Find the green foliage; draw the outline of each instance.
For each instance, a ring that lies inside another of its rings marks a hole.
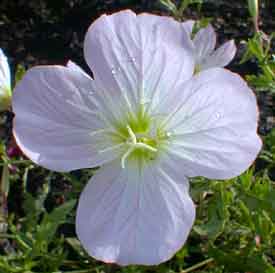
[[[275,187],[273,182],[266,176],[254,174],[252,169],[239,177],[225,182],[211,181],[194,181],[195,187],[202,187],[201,183],[210,183],[210,187],[205,191],[201,191],[201,198],[195,190],[195,198],[200,202],[198,219],[194,229],[197,234],[208,239],[205,246],[208,251],[208,255],[214,259],[217,264],[224,267],[224,272],[272,272],[273,268],[272,261],[274,260],[275,238]]]
[[[19,272],[53,272],[57,271],[64,261],[66,254],[63,247],[65,239],[56,237],[56,233],[59,226],[66,222],[66,217],[72,210],[75,206],[75,200],[69,201],[54,209],[49,213],[45,211],[43,197],[34,198],[31,194],[27,193],[25,195],[24,208],[26,215],[26,217],[20,219],[20,229],[17,225],[14,216],[10,217],[9,225],[10,233],[1,235],[2,238],[12,239],[17,247],[13,248],[10,244],[10,248],[6,251],[10,254],[7,256],[0,256],[0,272],[6,273]]]
[[[260,156],[260,158],[264,160],[267,165],[266,168],[267,171],[272,169],[275,168],[275,128],[273,128],[269,134],[265,137],[264,138],[264,148],[261,153]]]
[[[254,37],[248,40],[246,53],[244,54],[241,64],[251,59],[256,59],[259,65],[260,71],[258,75],[247,75],[246,77],[249,82],[255,87],[257,91],[269,91],[275,94],[275,55],[271,53],[271,43],[275,36],[274,32],[269,38],[265,33],[259,32],[254,35]]]
[[[174,17],[179,20],[182,20],[184,16],[184,13],[189,6],[195,4],[197,4],[199,9],[200,9],[200,7],[203,2],[203,0],[181,0],[179,4],[177,5],[174,1],[170,0],[159,0],[159,1]]]
[[[18,66],[17,64],[15,75],[15,84],[19,82],[22,78],[26,71],[25,67],[19,64]]]

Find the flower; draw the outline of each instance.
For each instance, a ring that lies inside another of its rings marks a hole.
[[[9,64],[8,63],[7,58],[4,54],[1,48],[0,49],[0,111],[2,111],[6,110],[10,107],[11,101],[11,84]]]
[[[234,57],[236,53],[236,49],[235,42],[231,40],[227,42],[220,47],[215,50],[216,42],[216,35],[214,30],[211,24],[210,24],[205,28],[200,29],[195,35],[192,41],[193,43],[194,52],[196,63],[195,72],[197,72],[211,68],[218,67],[224,67],[228,65]],[[181,24],[190,37],[192,36],[192,32],[193,28],[195,22],[193,20],[189,20]]]
[[[170,18],[146,14],[137,15],[128,10],[108,15],[103,15],[90,26],[84,41],[84,56],[94,75],[94,80],[74,63],[69,62],[67,66],[41,66],[30,69],[16,87],[13,98],[14,122],[14,135],[23,152],[36,163],[49,169],[62,172],[82,168],[102,166],[89,181],[80,197],[76,219],[76,232],[86,251],[95,258],[107,262],[114,262],[121,265],[136,264],[152,265],[167,261],[185,242],[195,219],[195,207],[190,197],[188,177],[201,176],[217,179],[227,179],[237,176],[250,166],[261,148],[261,141],[256,132],[258,116],[255,95],[239,76],[221,68],[210,69],[193,76],[194,62],[190,40],[180,23]]]

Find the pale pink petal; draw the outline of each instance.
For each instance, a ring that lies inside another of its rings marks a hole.
[[[102,130],[109,127],[99,117],[97,113],[97,107],[92,99],[93,84],[92,80],[82,74],[61,66],[43,66],[30,69],[15,88],[12,105],[15,114],[14,125],[14,135],[18,144],[24,153],[36,163],[53,170],[62,171],[67,171],[75,169],[93,167],[112,160],[117,155],[115,151],[109,152],[100,152],[99,150],[110,146],[110,141]]]
[[[2,93],[6,88],[10,89],[11,87],[10,70],[7,58],[3,52],[1,48],[0,49],[0,93]]]
[[[183,21],[182,26],[189,36],[190,38],[192,33],[192,32],[195,22],[194,20],[188,20],[184,22]]]
[[[90,78],[90,77],[80,66],[73,62],[74,61],[69,60],[67,63],[67,65],[66,65],[68,68],[81,73],[87,77]]]
[[[137,168],[129,168],[121,169],[119,162],[115,162],[102,167],[90,181],[82,193],[79,202],[76,219],[76,232],[86,251],[94,258],[111,263],[116,263],[121,265],[138,264],[151,265],[158,264],[167,260],[179,250],[186,240],[195,218],[195,208],[188,192],[188,182],[173,162],[166,161],[157,166],[147,166],[141,171]]]
[[[257,133],[258,111],[256,102],[256,98],[243,79],[237,75],[223,69],[217,68],[204,71],[195,76],[187,83],[180,88],[159,107],[159,115],[167,116],[164,122],[167,131],[171,133],[171,144],[168,150],[171,159],[176,160],[183,173],[189,176],[203,176],[216,179],[227,179],[238,175],[245,171],[254,161],[261,148],[262,144],[261,140]]]
[[[208,57],[202,62],[200,67],[202,71],[203,70],[215,67],[223,67],[227,65],[231,62],[235,55],[237,50],[234,40],[232,40],[227,42],[217,49]]]
[[[196,59],[196,63],[199,64],[206,58],[211,54],[212,54],[215,48],[216,44],[216,35],[214,30],[211,24],[210,24],[205,28],[203,28],[198,31],[193,40],[196,52],[195,51]]]
[[[182,29],[181,24],[170,18],[166,17],[144,14],[137,15],[128,10],[113,14],[109,16],[103,15],[92,24],[87,32],[84,44],[84,48],[85,58],[93,73],[96,81],[98,85],[117,101],[122,99],[124,104],[131,110],[137,110],[141,103],[146,105],[155,103],[159,100],[161,96],[172,90],[174,85],[181,81],[185,81],[191,77],[194,69],[194,63],[191,46],[191,41],[187,34]]]

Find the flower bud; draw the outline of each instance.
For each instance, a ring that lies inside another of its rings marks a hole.
[[[248,7],[250,15],[253,19],[253,20],[255,27],[256,31],[258,31],[258,19],[259,9],[258,0],[248,0]]]
[[[248,0],[248,6],[251,17],[258,17],[258,0]]]
[[[0,50],[0,111],[4,111],[8,109],[10,107],[11,103],[11,87],[10,70],[8,62],[6,57],[1,49]]]

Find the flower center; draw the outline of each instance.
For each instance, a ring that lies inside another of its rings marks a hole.
[[[160,129],[159,122],[155,119],[150,117],[144,113],[140,113],[134,118],[129,116],[124,123],[117,126],[116,127],[117,134],[115,134],[113,139],[116,144],[122,144],[125,150],[121,157],[121,167],[124,169],[128,162],[136,162],[140,167],[147,163],[156,159],[161,151],[165,146],[169,137],[167,133]]]
[[[154,158],[154,154],[158,152],[157,146],[157,142],[153,139],[146,137],[137,137],[129,125],[127,125],[127,129],[129,134],[129,139],[125,142],[128,147],[127,151],[124,153],[121,159],[121,164],[122,168],[125,168],[125,162],[127,158],[131,156],[140,160],[141,159],[148,159],[146,158],[153,160]]]

